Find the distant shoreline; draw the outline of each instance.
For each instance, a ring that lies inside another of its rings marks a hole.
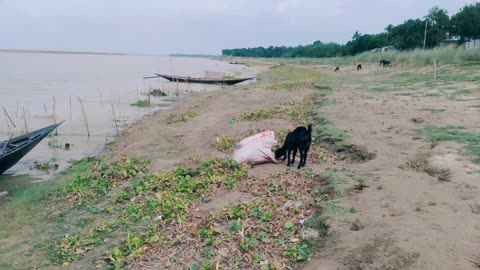
[[[6,49],[0,49],[0,53],[31,53],[52,54],[65,54],[86,55],[109,55],[124,56],[128,55],[149,56],[161,56],[163,55],[143,54],[119,53],[99,52],[74,51],[66,51],[44,50],[28,50]]]

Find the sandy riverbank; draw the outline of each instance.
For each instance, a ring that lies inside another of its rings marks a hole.
[[[127,129],[102,156],[118,158],[126,156],[152,160],[148,170],[134,161],[122,162],[113,166],[96,161],[75,167],[64,178],[66,186],[51,199],[42,199],[48,207],[31,216],[16,214],[13,206],[32,207],[18,199],[0,215],[2,220],[8,220],[0,226],[1,266],[16,269],[25,264],[54,268],[63,263],[74,269],[84,269],[99,265],[123,265],[137,269],[188,269],[194,266],[203,269],[238,267],[245,269],[457,269],[475,269],[479,254],[474,248],[480,244],[478,222],[478,183],[480,167],[474,163],[479,135],[477,114],[479,95],[475,72],[470,67],[442,66],[438,81],[432,81],[429,68],[403,68],[381,69],[375,64],[364,63],[364,70],[359,72],[348,66],[335,73],[332,66],[324,63],[305,65],[295,60],[266,62],[251,60],[250,64],[263,71],[257,84],[231,87],[207,93],[193,93],[182,99],[170,110],[155,113]],[[235,165],[221,165],[207,160],[229,158],[236,141],[260,130],[275,130],[279,136],[304,122],[314,122],[316,146],[312,148],[306,169],[299,172],[287,170],[286,164],[267,164],[250,168],[246,176],[239,172],[223,175]],[[191,177],[209,188],[191,189],[191,182],[183,192],[152,183],[175,177],[173,183],[181,183],[184,178],[175,167],[190,168],[201,171]],[[122,173],[111,178],[113,185],[96,190],[88,186],[67,185],[77,176],[94,178],[96,170],[108,176],[109,168]],[[187,202],[175,210],[176,218],[169,219],[164,206],[167,195]],[[220,182],[208,182],[203,176],[202,166]],[[54,251],[50,252],[31,244],[35,233],[37,240]],[[303,234],[309,226],[318,231],[318,236],[307,238]],[[208,161],[213,167],[201,164],[198,160]],[[78,235],[75,241],[65,235]],[[85,167],[93,172],[85,175]],[[290,205],[299,202],[296,208]]]

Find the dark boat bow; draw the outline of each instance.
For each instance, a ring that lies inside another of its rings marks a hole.
[[[0,174],[11,168],[13,166],[22,158],[29,152],[41,141],[61,124],[64,122],[61,122],[17,137],[4,141],[0,142]]]

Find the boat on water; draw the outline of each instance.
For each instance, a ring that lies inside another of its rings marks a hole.
[[[243,65],[245,65],[245,63],[241,62],[233,61],[235,62],[229,62],[229,64]]]
[[[62,122],[52,125],[46,127],[29,133],[0,142],[0,174],[2,174],[13,166],[29,152],[41,141],[61,124],[64,122]]]
[[[173,82],[186,82],[191,83],[212,84],[223,84],[232,85],[240,83],[249,80],[253,79],[252,77],[244,78],[195,78],[191,77],[167,75],[163,74],[158,74],[156,73],[154,74],[158,76]]]

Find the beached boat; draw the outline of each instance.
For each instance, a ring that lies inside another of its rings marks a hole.
[[[199,83],[204,84],[223,84],[232,85],[240,83],[254,78],[198,78],[179,76],[168,75],[160,74],[155,74],[159,77],[161,77],[170,81],[177,82]]]
[[[229,62],[229,64],[243,65],[244,65],[246,64],[242,62],[238,62],[237,61],[233,62]]]
[[[57,128],[64,121],[53,125],[13,138],[0,142],[0,174],[4,173],[7,170],[13,166],[30,151],[51,132]]]

